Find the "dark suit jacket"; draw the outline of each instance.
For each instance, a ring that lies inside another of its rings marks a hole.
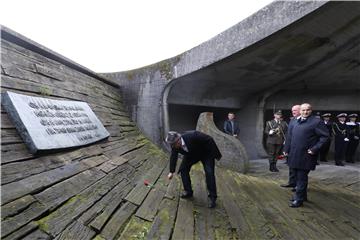
[[[188,131],[181,135],[183,139],[188,150],[188,152],[181,149],[179,150],[172,148],[170,159],[170,171],[171,173],[175,172],[177,159],[178,159],[178,154],[180,153],[185,156],[182,163],[182,167],[187,164],[191,165],[201,160],[205,161],[209,159],[216,159],[220,160],[222,156],[215,142],[212,137],[198,131]]]
[[[226,120],[224,123],[224,132],[230,135],[233,135],[232,130],[231,122],[230,120]],[[232,121],[234,122],[234,134],[238,135],[240,131],[239,130],[238,125],[236,121]]]
[[[323,144],[327,142],[329,138],[329,133],[327,128],[322,120],[314,117],[315,116],[309,116],[304,122],[300,122],[300,119],[292,123],[292,125],[289,129],[288,139],[289,149],[288,163],[290,168],[294,168],[308,170],[315,170],[316,164],[317,155],[319,151]],[[315,154],[311,155],[306,152],[310,149]]]

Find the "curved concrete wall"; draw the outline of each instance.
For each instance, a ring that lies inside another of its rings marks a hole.
[[[233,27],[197,47],[170,59],[143,68],[125,72],[102,74],[122,85],[124,101],[128,103],[132,118],[146,135],[156,143],[161,145],[166,131],[178,126],[182,129],[187,128],[194,128],[197,117],[171,125],[171,120],[175,117],[168,115],[175,109],[185,115],[188,110],[190,115],[200,114],[204,108],[215,108],[220,113],[231,111],[238,112],[242,138],[251,159],[265,156],[262,144],[262,131],[265,111],[272,100],[271,96],[281,91],[291,91],[295,89],[301,92],[311,89],[315,91],[336,88],[348,93],[360,90],[357,80],[359,69],[359,61],[360,23],[359,16],[360,6],[359,2],[276,1]],[[315,93],[309,100],[319,103]],[[322,95],[323,101],[333,95]],[[249,143],[255,138],[257,143]],[[354,103],[358,99],[351,98]],[[287,101],[289,106],[293,102]],[[343,108],[339,104],[338,109]],[[352,111],[358,110],[352,107]],[[225,115],[220,117],[226,119]]]

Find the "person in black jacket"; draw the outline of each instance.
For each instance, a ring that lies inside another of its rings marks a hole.
[[[198,162],[201,161],[205,172],[206,182],[210,200],[209,204],[209,208],[214,208],[216,205],[216,200],[217,196],[215,176],[215,159],[220,160],[222,156],[213,138],[199,131],[188,131],[183,134],[180,134],[170,130],[165,140],[171,146],[170,167],[170,173],[167,175],[170,180],[175,172],[178,155],[180,152],[184,157],[179,169],[181,175],[183,186],[185,191],[181,196],[181,198],[190,198],[193,196],[193,192],[191,184],[190,173],[191,167]]]
[[[357,148],[359,144],[360,134],[360,124],[356,122],[356,120],[358,116],[356,113],[348,115],[350,121],[346,123],[348,134],[349,141],[348,144],[345,155],[346,162],[350,163],[354,163],[355,162],[353,158],[355,154]]]
[[[224,123],[224,132],[232,136],[237,137],[239,133],[239,129],[235,119],[235,114],[231,112],[229,113],[228,114],[228,118]]]
[[[311,169],[315,171],[317,155],[323,144],[328,141],[329,135],[327,128],[322,120],[311,115],[312,111],[311,104],[305,103],[301,105],[300,111],[301,116],[289,129],[288,139],[287,139],[289,147],[287,151],[289,166],[293,170],[296,177],[296,191],[295,195],[291,200],[290,207],[300,207],[307,198],[308,175]]]
[[[319,155],[320,161],[325,162],[327,162],[327,157],[331,143],[332,131],[332,124],[334,124],[330,121],[331,113],[326,113],[322,115],[322,118],[329,132],[329,140],[324,144],[320,150]]]
[[[335,138],[335,165],[338,166],[344,166],[343,162],[342,161],[345,157],[346,150],[348,142],[349,142],[347,125],[346,124],[346,120],[347,114],[345,113],[341,113],[337,115],[338,121],[334,122],[333,125],[333,134]]]

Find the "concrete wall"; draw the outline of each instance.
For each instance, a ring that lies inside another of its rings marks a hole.
[[[164,137],[164,132],[168,130],[168,114],[167,109],[168,99],[172,86],[183,79],[190,78],[194,83],[199,80],[197,73],[198,70],[206,71],[206,67],[217,62],[225,59],[233,54],[242,50],[281,30],[327,3],[327,1],[315,1],[311,2],[297,1],[288,2],[282,1],[276,1],[265,7],[255,14],[237,24],[206,42],[194,48],[175,57],[152,65],[126,72],[104,73],[102,75],[117,82],[122,86],[123,96],[131,116],[145,135],[156,143],[161,145]],[[201,104],[202,98],[193,98],[192,104],[195,101],[201,105],[205,105],[211,107],[225,107],[236,108],[240,105],[234,98],[224,101],[220,95],[217,99],[213,97],[213,101],[208,101]],[[209,70],[212,75],[217,72],[216,70]],[[195,84],[194,87],[201,88]]]

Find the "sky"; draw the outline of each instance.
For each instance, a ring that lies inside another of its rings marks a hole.
[[[158,62],[165,59],[170,58],[191,49],[212,38],[256,12],[273,1],[269,0],[183,0],[179,1],[171,0],[53,0],[0,0],[0,24],[5,26],[46,47],[95,72],[114,72],[134,69]]]

